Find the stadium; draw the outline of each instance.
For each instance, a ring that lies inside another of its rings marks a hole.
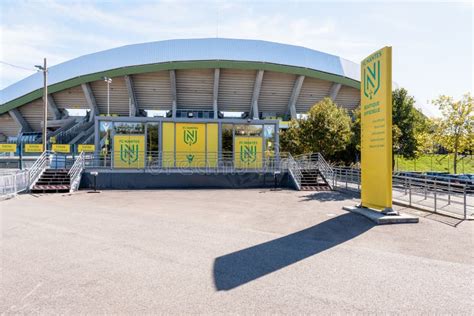
[[[286,127],[288,121],[306,113],[312,105],[328,96],[344,109],[353,110],[360,105],[360,72],[359,65],[337,56],[302,47],[264,41],[214,38],[204,39],[171,40],[123,46],[79,57],[48,68],[48,121],[47,148],[58,155],[78,155],[82,152],[90,152],[89,169],[104,167],[108,173],[124,174],[126,170],[153,170],[193,168],[213,170],[223,166],[242,169],[259,170],[279,163],[278,129]],[[43,74],[37,73],[2,89],[0,111],[0,143],[15,144],[14,151],[27,156],[38,148],[32,145],[42,143],[43,110]],[[56,156],[56,164],[61,163],[67,168],[67,158],[59,162]],[[142,174],[139,182],[147,183]],[[117,182],[111,178],[109,185]]]

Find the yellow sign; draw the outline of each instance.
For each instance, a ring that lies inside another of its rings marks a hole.
[[[174,153],[175,137],[174,130],[175,124],[170,122],[163,122],[162,129],[162,166],[167,168],[174,167]]]
[[[0,152],[16,152],[17,147],[16,144],[0,144]]]
[[[53,144],[52,146],[52,150],[53,152],[62,153],[70,153],[70,145],[68,144]]]
[[[25,152],[28,153],[36,153],[43,152],[43,144],[25,144],[24,149]]]
[[[176,123],[176,167],[180,168],[193,167],[205,167],[206,153],[206,124],[202,123]]]
[[[392,47],[385,47],[372,54],[363,60],[361,64],[361,170],[362,174],[361,183],[361,206],[383,210],[391,210],[392,204],[392,85]]]
[[[145,164],[145,135],[115,135],[113,140],[114,160],[114,168],[144,168]]]
[[[79,144],[78,147],[78,152],[94,152],[95,150],[95,145],[91,144]]]
[[[262,168],[263,144],[262,137],[256,137],[236,136],[234,140],[234,168],[251,169]]]
[[[207,154],[207,162],[209,167],[217,167],[218,155],[218,124],[212,123],[208,123],[206,128],[207,128],[206,138],[207,140],[207,146],[206,150]]]
[[[55,136],[51,136],[50,139],[50,143],[55,144],[56,142],[56,137]]]

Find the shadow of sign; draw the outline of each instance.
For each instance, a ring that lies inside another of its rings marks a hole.
[[[225,255],[215,259],[213,269],[213,273],[215,288],[219,291],[233,289],[302,260],[336,246],[360,235],[375,226],[368,220],[355,214],[348,213],[330,219],[317,225],[283,237]]]

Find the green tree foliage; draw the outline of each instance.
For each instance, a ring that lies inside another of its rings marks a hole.
[[[424,118],[423,114],[414,108],[414,104],[415,102],[413,97],[409,95],[407,89],[402,88],[392,91],[392,123],[393,127],[392,130],[393,152],[406,158],[411,159],[416,157],[418,143],[417,141],[416,134],[418,131],[422,131]]]
[[[436,137],[440,145],[447,149],[449,151],[454,153],[454,173],[457,173],[457,161],[458,153],[473,150],[474,128],[474,118],[473,97],[467,92],[460,101],[454,101],[452,97],[442,96],[432,102],[439,107],[443,115],[443,116],[439,123],[439,126]]]
[[[308,113],[307,117],[291,123],[289,128],[280,135],[280,144],[283,151],[287,151],[294,154],[313,152],[319,152],[329,158],[333,157],[336,153],[345,149],[350,142],[352,134],[351,127],[351,119],[346,110],[337,106],[330,98],[326,98],[313,106]]]

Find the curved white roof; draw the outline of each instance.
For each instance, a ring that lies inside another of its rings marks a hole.
[[[300,67],[328,73],[360,81],[360,69],[358,64],[343,59],[337,56],[302,47],[259,40],[249,40],[214,38],[207,39],[186,39],[170,40],[129,45],[98,52],[82,56],[49,68],[48,85],[59,83],[77,77],[123,67],[181,61],[198,61],[225,60],[255,62],[260,62]],[[3,89],[0,94],[0,104],[6,103],[38,89],[42,88],[42,73],[36,73]]]

